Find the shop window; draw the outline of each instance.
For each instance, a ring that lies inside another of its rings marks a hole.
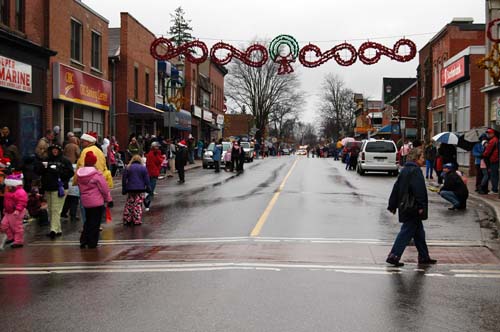
[[[25,1],[23,0],[16,0],[15,20],[15,25],[17,30],[23,32],[24,32],[25,12]]]
[[[92,53],[91,64],[92,68],[96,69],[100,71],[102,69],[101,65],[102,43],[102,39],[100,34],[94,31],[92,31],[92,48],[91,55]]]
[[[145,73],[145,103],[148,104],[149,102],[149,73]]]
[[[82,24],[79,22],[73,19],[71,19],[71,59],[72,59],[81,63],[82,61]]]
[[[7,25],[9,24],[9,0],[0,0],[0,23]]]
[[[138,75],[139,75],[138,71],[138,67],[134,67],[134,100],[137,101],[138,101]]]

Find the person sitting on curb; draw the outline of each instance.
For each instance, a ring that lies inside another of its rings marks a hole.
[[[442,197],[454,205],[448,209],[451,210],[466,210],[466,202],[468,198],[469,194],[467,187],[462,179],[460,175],[458,175],[454,164],[448,163],[443,166],[444,176],[444,184],[439,193],[441,197]]]

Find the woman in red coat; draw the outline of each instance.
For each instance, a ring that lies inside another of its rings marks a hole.
[[[146,209],[144,210],[148,211],[152,200],[154,196],[154,193],[157,181],[160,174],[162,162],[163,162],[163,157],[160,148],[160,142],[153,142],[151,145],[151,149],[146,156],[146,166],[150,180],[151,192],[144,202]]]

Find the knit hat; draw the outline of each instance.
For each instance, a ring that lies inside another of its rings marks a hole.
[[[184,140],[182,140],[177,144],[183,147],[184,147],[188,146],[186,145],[186,141]]]
[[[97,158],[92,151],[88,151],[85,156],[84,162],[85,166],[93,166],[96,164],[97,160]]]
[[[159,147],[162,145],[158,142],[156,141],[151,143],[151,147]]]
[[[57,149],[61,152],[63,151],[63,149],[60,145],[56,144],[51,144],[48,148],[48,150]]]
[[[14,173],[6,177],[4,182],[6,186],[13,187],[22,186],[23,184],[23,174],[21,173]]]
[[[449,169],[453,170],[455,169],[455,165],[452,163],[448,163],[444,165],[443,164],[443,169]]]
[[[83,134],[80,138],[80,139],[88,142],[93,143],[95,144],[97,140],[94,136],[90,135],[90,133],[87,133]]]
[[[0,159],[0,168],[6,168],[10,166],[10,159],[5,157],[1,158]]]
[[[495,130],[491,128],[488,128],[486,131],[486,133],[490,133],[494,134],[495,132]]]

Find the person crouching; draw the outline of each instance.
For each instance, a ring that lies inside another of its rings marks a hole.
[[[22,174],[11,174],[5,180],[5,184],[7,188],[4,198],[4,212],[0,230],[2,234],[2,237],[0,241],[0,249],[4,249],[5,244],[13,243],[10,248],[21,248],[24,244],[24,236],[23,219],[26,210],[28,199],[28,194],[24,191],[23,186]]]
[[[452,207],[449,208],[449,210],[466,210],[466,204],[469,194],[468,189],[461,176],[457,172],[454,163],[448,163],[443,166],[444,176],[444,183],[443,187],[439,191],[440,196],[451,203],[452,203]]]
[[[80,248],[84,249],[87,245],[90,248],[96,248],[99,240],[99,232],[100,224],[104,210],[104,204],[111,208],[113,207],[113,203],[108,185],[103,175],[95,167],[97,158],[92,151],[88,151],[85,157],[84,163],[84,167],[77,170],[78,181],[81,203],[85,211],[86,220],[83,226],[83,230],[80,239]]]

